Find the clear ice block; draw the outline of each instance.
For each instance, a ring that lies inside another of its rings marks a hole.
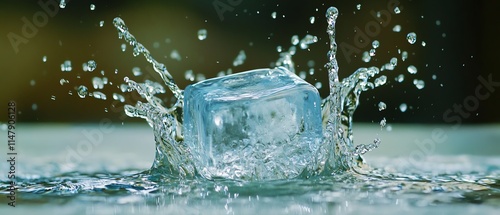
[[[283,67],[272,69],[259,69],[207,80],[188,86],[184,92],[184,140],[192,155],[198,173],[207,178],[222,178],[252,180],[264,180],[294,178],[313,169],[322,138],[321,101],[318,91],[314,87]]]

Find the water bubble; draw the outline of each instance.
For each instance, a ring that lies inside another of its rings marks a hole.
[[[106,100],[107,98],[105,94],[99,91],[94,91],[92,94],[93,97],[97,99]]]
[[[30,80],[30,84],[31,86],[35,86],[36,82],[35,80]]]
[[[372,47],[375,49],[376,49],[380,46],[380,42],[378,40],[374,40],[372,43]]]
[[[356,7],[358,11],[361,10],[361,4],[357,4]]]
[[[100,21],[99,23],[99,27],[103,27],[104,25],[104,21]]]
[[[96,62],[93,60],[89,60],[87,63],[87,71],[91,72],[95,70],[97,66]]]
[[[416,74],[417,72],[417,68],[415,66],[411,65],[409,65],[407,69],[407,71],[411,74]]]
[[[394,10],[395,15],[396,14],[400,14],[401,12],[400,8],[399,7],[395,7]]]
[[[132,70],[132,72],[134,76],[138,76],[142,75],[142,72],[140,68],[138,67],[133,67]]]
[[[315,20],[315,17],[313,16],[311,16],[310,19],[309,19],[311,24],[314,24]]]
[[[64,72],[70,72],[72,69],[71,61],[69,60],[67,60],[62,63],[64,64],[61,64],[61,71]]]
[[[96,6],[94,4],[90,4],[90,10],[93,11],[95,10]]]
[[[121,48],[122,52],[125,52],[126,50],[126,46],[127,48],[126,44],[122,43],[124,44],[121,44]]]
[[[401,58],[403,62],[404,61],[408,58],[408,53],[405,51],[404,50],[401,54]]]
[[[275,18],[276,20],[277,14],[276,12],[272,12],[271,16],[274,20]]]
[[[414,78],[413,83],[419,90],[424,88],[425,86],[425,82],[422,80],[415,79]]]
[[[291,44],[293,45],[297,45],[299,42],[300,41],[298,35],[293,35],[291,39]]]
[[[63,79],[60,79],[60,85],[63,85],[69,83],[69,81],[65,79],[61,78]]]
[[[233,66],[235,66],[235,67],[243,64],[246,59],[246,54],[244,50],[240,50],[239,54],[237,56],[234,60],[233,62]]]
[[[206,39],[207,37],[207,30],[205,29],[202,29],[198,30],[198,39],[201,41]]]
[[[417,40],[417,36],[416,33],[412,32],[411,32],[409,34],[408,32],[406,39],[407,37],[407,41],[411,44],[415,44]]]
[[[98,77],[93,77],[92,80],[93,88],[96,89],[102,89],[104,88],[104,84],[102,79]]]
[[[172,52],[170,54],[170,58],[174,59],[175,60],[180,61],[182,60],[181,56],[177,50],[172,50]]]
[[[404,76],[405,75],[401,74],[397,76],[395,80],[398,82],[400,82],[400,83],[404,81]]]
[[[43,62],[46,62],[47,60],[47,56],[43,56],[42,59]]]
[[[399,108],[401,112],[406,112],[407,108],[407,104],[405,103],[401,103],[403,104],[400,104]]]
[[[395,25],[393,28],[393,32],[400,32],[401,30],[401,26],[399,25]]]
[[[113,93],[113,99],[117,101],[124,102],[125,102],[125,97],[122,95],[117,93]]]
[[[60,0],[59,6],[62,10],[63,9],[66,7],[66,1],[64,0]]]
[[[78,94],[80,98],[85,98],[88,94],[88,88],[86,86],[82,85],[80,85],[77,89],[77,94]]]
[[[316,36],[310,35],[309,34],[307,35],[300,41],[300,45],[301,49],[306,49],[308,48],[310,44],[316,43],[318,40],[318,38]]]
[[[379,111],[382,111],[386,109],[387,107],[387,105],[383,102],[379,102],[378,107]]]
[[[365,51],[364,53],[363,51],[362,60],[363,61],[367,63],[370,62],[371,58],[370,53],[368,51]]]
[[[381,76],[375,79],[374,83],[376,88],[377,87],[384,85],[385,83],[386,85],[387,79],[387,77],[384,75]]]
[[[36,111],[38,107],[36,103],[33,103],[32,106],[32,110],[35,111]]]
[[[195,77],[193,71],[194,70],[188,70],[186,71],[185,71],[184,75],[186,80],[193,81],[194,81]]]
[[[321,89],[322,87],[322,83],[321,82],[317,82],[316,84],[315,82],[315,86],[317,89]]]

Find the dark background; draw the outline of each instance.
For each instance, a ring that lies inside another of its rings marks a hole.
[[[194,82],[184,79],[184,71],[189,70],[205,74],[207,78],[214,77],[219,71],[231,68],[235,72],[270,66],[270,63],[278,59],[277,46],[288,49],[292,35],[297,35],[301,38],[308,34],[316,35],[320,41],[310,46],[310,50],[298,50],[294,58],[297,71],[308,70],[307,61],[314,60],[315,75],[305,78],[311,83],[322,82],[323,88],[319,90],[323,98],[328,95],[327,76],[324,66],[329,42],[326,33],[325,11],[330,6],[336,6],[341,12],[337,24],[337,44],[346,43],[353,45],[355,26],[364,29],[366,24],[374,20],[369,11],[387,10],[387,0],[377,1],[283,1],[243,0],[237,5],[231,6],[227,0],[218,0],[233,9],[223,13],[223,21],[218,15],[212,1],[190,0],[172,1],[68,1],[66,9],[59,9],[56,15],[48,20],[26,44],[20,44],[17,54],[6,36],[11,32],[22,36],[23,16],[31,21],[37,12],[43,11],[36,1],[4,1],[0,10],[0,53],[1,65],[0,88],[0,105],[12,100],[17,101],[19,122],[96,122],[106,117],[116,122],[132,122],[141,120],[124,117],[122,103],[114,102],[112,95],[126,76],[140,82],[145,79],[160,80],[143,57],[133,57],[130,45],[124,53],[119,47],[125,41],[118,39],[112,23],[113,18],[118,16],[124,19],[132,34],[149,49],[155,58],[165,64],[181,89]],[[370,63],[361,62],[361,53],[348,62],[340,49],[337,56],[340,67],[340,76],[344,78],[360,67],[381,66],[395,56],[399,59],[397,69],[381,73],[389,78],[385,86],[363,93],[360,106],[355,116],[355,121],[378,122],[383,116],[391,123],[444,123],[443,114],[455,104],[463,104],[465,98],[473,94],[480,83],[476,77],[492,75],[493,79],[500,82],[498,67],[498,3],[494,1],[430,1],[413,1],[401,0],[401,14],[391,16],[391,20],[374,39],[379,40],[381,45]],[[500,121],[500,88],[487,99],[480,102],[479,108],[463,119],[466,123],[491,123]],[[75,86],[84,85],[93,90],[91,80],[93,76],[102,77],[101,70],[113,85],[106,85],[102,92],[107,94],[108,99],[104,101],[89,97],[82,99],[76,95]],[[233,67],[232,62],[240,50],[245,50],[247,58],[242,66]],[[97,62],[97,69],[93,73],[83,72],[81,64],[92,59]],[[72,60],[73,71],[67,73],[61,72],[60,65],[66,60]],[[411,45],[405,40],[407,32],[417,32],[418,43]],[[208,38],[202,42],[197,39],[197,31],[202,28],[208,29]],[[412,83],[414,78],[425,80],[425,89],[419,90]],[[134,94],[124,94],[127,98],[126,104],[134,104],[140,98]],[[169,57],[172,50],[178,50],[183,58],[180,62]],[[143,76],[134,77],[130,69],[136,66],[143,70]],[[418,67],[418,74],[412,76],[406,71],[409,64]],[[409,59],[403,63],[397,49],[409,52]],[[377,107],[378,101],[384,101],[388,106],[387,110],[379,112]],[[400,74],[405,74],[405,81],[400,84],[393,79]],[[408,103],[409,109],[403,113],[398,108],[401,103]],[[395,24],[402,25],[402,31],[396,34],[392,29]],[[63,78],[71,82],[61,86],[58,81]],[[89,10],[90,3],[97,5],[94,11]],[[316,20],[313,25],[308,21],[312,15]],[[277,19],[270,18],[273,11],[277,12]],[[168,102],[171,95],[167,93],[164,98]],[[359,50],[369,51],[370,45]],[[42,62],[42,56],[47,56],[47,62]],[[98,27],[101,20],[105,22],[103,27]],[[426,41],[426,46],[422,48],[421,41]],[[0,121],[6,122],[6,114]],[[360,2],[361,10],[355,8]],[[442,25],[435,25],[438,19]]]

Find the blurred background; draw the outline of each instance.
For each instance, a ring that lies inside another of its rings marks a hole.
[[[308,34],[317,36],[318,42],[303,50],[298,46],[294,59],[297,73],[304,71],[308,82],[314,84],[321,83],[320,94],[325,98],[328,94],[327,74],[323,66],[327,61],[326,54],[329,42],[326,32],[325,10],[330,6],[336,6],[341,12],[337,24],[338,59],[341,77],[346,77],[361,67],[382,66],[393,57],[398,57],[398,66],[392,71],[381,72],[388,78],[385,86],[363,93],[354,121],[378,123],[384,116],[388,123],[451,123],[442,117],[450,109],[455,112],[448,116],[455,116],[467,123],[494,123],[500,121],[500,86],[477,104],[469,98],[481,83],[477,78],[491,76],[493,81],[500,82],[500,74],[495,63],[499,46],[496,33],[498,29],[497,1],[463,1],[399,0],[400,14],[390,11],[390,17],[380,26],[380,31],[367,35],[368,41],[355,41],[358,33],[366,33],[366,28],[376,20],[372,13],[388,11],[389,0],[365,1],[316,1],[223,0],[143,1],[68,1],[64,9],[55,6],[60,0],[21,1],[3,0],[0,10],[0,57],[2,66],[0,80],[0,104],[6,108],[9,100],[17,101],[19,122],[98,122],[105,117],[119,123],[142,121],[125,117],[123,110],[123,104],[133,104],[142,98],[133,93],[123,93],[119,88],[126,76],[140,83],[147,79],[162,82],[142,56],[134,57],[129,46],[122,52],[123,40],[119,39],[112,23],[113,17],[121,17],[138,40],[145,45],[157,60],[164,63],[181,89],[197,81],[186,78],[185,71],[192,70],[195,77],[202,74],[207,78],[215,77],[221,71],[237,72],[271,66],[279,57],[278,46],[287,51],[293,34],[301,38]],[[82,99],[76,94],[76,88],[81,85],[87,86],[90,92],[99,91],[107,95],[106,101],[90,97]],[[362,52],[369,51],[373,40],[378,40],[380,44],[370,62],[362,62]],[[108,82],[103,89],[94,89],[92,82],[93,77],[107,78]],[[242,49],[247,54],[244,64],[233,67],[233,61]],[[93,59],[98,65],[93,72],[85,72],[81,65]],[[460,113],[454,109],[456,105],[464,105],[464,101],[469,103],[470,110]],[[411,46],[406,39],[406,34],[416,32],[417,42]],[[61,71],[61,64],[71,60],[72,69],[68,72]],[[413,83],[414,79],[423,80],[426,86],[419,90]],[[207,39],[198,40],[199,29],[207,29]],[[387,104],[387,110],[380,112],[377,105],[381,100]],[[413,64],[419,71],[412,76],[406,69]],[[124,96],[125,102],[113,100],[113,92]],[[408,52],[408,60],[402,61],[399,50]],[[142,74],[136,77],[132,71],[137,66]],[[406,79],[401,83],[395,80],[402,73]],[[171,93],[164,96],[166,104],[171,102]],[[408,108],[404,113],[399,109],[403,102]],[[400,32],[393,32],[394,25],[401,25]],[[4,123],[8,115],[4,114],[0,119]],[[483,87],[481,94],[489,92]],[[351,47],[346,51],[341,48]],[[309,74],[312,67],[314,74]]]

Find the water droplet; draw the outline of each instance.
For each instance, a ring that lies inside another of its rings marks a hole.
[[[43,56],[42,59],[43,62],[46,62],[47,60],[47,56]]]
[[[398,62],[398,59],[396,57],[392,57],[394,58],[391,58],[390,63],[393,67],[396,67]]]
[[[372,47],[375,49],[376,49],[380,46],[380,42],[378,40],[374,40],[372,43]]]
[[[383,102],[379,102],[378,107],[379,111],[382,111],[386,109],[387,107],[387,105]]]
[[[125,93],[126,92],[130,92],[132,91],[132,87],[131,89],[130,86],[126,84],[121,84],[120,86],[120,90]],[[128,78],[127,80],[124,81],[127,82]]]
[[[193,81],[194,81],[195,77],[193,71],[194,70],[187,70],[184,75],[186,80]]]
[[[361,4],[357,4],[356,6],[357,10],[361,10]]]
[[[274,20],[275,18],[276,20],[277,14],[276,12],[272,12],[271,16]]]
[[[107,98],[105,94],[99,91],[94,91],[92,94],[93,97],[97,99],[106,100]]]
[[[204,74],[199,73],[199,74],[196,75],[196,80],[197,82],[205,80],[206,78]]]
[[[38,107],[36,103],[33,103],[32,106],[32,110],[35,111],[39,108]]]
[[[233,62],[233,66],[235,66],[235,67],[243,64],[246,59],[246,54],[244,50],[240,50],[239,54],[237,56],[234,60]]]
[[[297,45],[299,42],[300,41],[298,35],[293,35],[291,39],[291,44],[293,45]]]
[[[82,85],[80,85],[77,89],[77,94],[78,94],[80,98],[85,98],[88,94],[88,88],[86,86]]]
[[[63,9],[66,7],[66,1],[64,0],[60,0],[59,6],[62,10]]]
[[[103,27],[104,25],[104,21],[100,21],[99,23],[99,27]]]
[[[317,82],[316,84],[315,82],[315,86],[317,89],[321,89],[322,87],[322,83],[321,82]]]
[[[172,52],[170,54],[170,58],[175,59],[173,60],[181,61],[182,59],[182,58],[178,51],[176,50],[172,50]]]
[[[419,90],[424,88],[425,86],[425,82],[422,80],[415,79],[414,78],[413,83]]]
[[[51,100],[56,100],[56,96],[54,95],[52,95],[51,98]]]
[[[97,66],[96,62],[93,60],[89,60],[87,63],[87,71],[91,72],[95,70]]]
[[[202,29],[198,30],[198,39],[201,41],[206,39],[207,37],[207,30],[205,29]]]
[[[424,41],[423,40],[421,44],[424,48],[426,46],[426,42]]]
[[[446,33],[442,33],[442,37],[445,38],[446,37]]]
[[[404,76],[405,75],[401,74],[397,76],[395,80],[398,82],[400,82],[400,83],[404,81]]]
[[[437,77],[434,73],[434,75],[432,75],[432,79],[435,80],[437,79]]]
[[[393,32],[400,32],[401,30],[401,26],[399,25],[395,25],[393,28]]]
[[[417,40],[417,36],[416,33],[412,32],[410,32],[409,34],[408,32],[406,39],[407,37],[408,42],[411,44],[415,44]]]
[[[404,61],[408,58],[408,53],[405,51],[404,50],[401,54],[401,58],[403,62]]]
[[[310,68],[309,71],[309,75],[314,75],[315,71],[314,68]]]
[[[315,20],[315,17],[313,16],[311,16],[310,19],[309,19],[311,24],[314,24]]]
[[[113,99],[117,101],[124,102],[125,102],[125,97],[122,95],[117,93],[113,93]]]
[[[380,122],[381,129],[382,128],[384,128],[385,127],[387,123],[385,118],[383,118]]]
[[[126,46],[127,48],[126,44],[121,44],[121,48],[122,52],[125,52],[126,50]]]
[[[96,6],[94,4],[90,4],[90,10],[93,11],[95,10]]]
[[[62,63],[64,64],[61,64],[61,71],[64,72],[70,72],[72,69],[71,61],[69,60],[67,60]]]
[[[104,84],[102,79],[98,77],[93,77],[92,80],[93,88],[96,89],[102,89],[104,88]]]
[[[307,35],[300,41],[300,45],[301,49],[306,49],[308,48],[310,44],[316,43],[318,40],[318,38],[316,36],[310,35],[309,34]]]
[[[415,66],[411,65],[409,65],[407,69],[407,71],[411,74],[416,74],[417,72],[417,68]]]
[[[407,104],[405,103],[401,103],[403,104],[400,104],[399,108],[401,112],[406,112],[407,108]]]
[[[281,53],[282,51],[282,47],[281,46],[277,46],[276,50],[277,50],[278,53]]]
[[[363,61],[367,63],[370,62],[371,58],[370,53],[368,51],[365,51],[364,53],[363,51],[362,60]]]
[[[394,10],[395,15],[396,14],[400,14],[401,12],[400,8],[399,7],[395,7]]]
[[[138,76],[142,75],[142,72],[140,68],[138,67],[133,67],[132,70],[132,72],[134,76]]]
[[[307,63],[308,67],[314,67],[315,65],[315,61],[313,60],[309,60]]]
[[[439,26],[441,25],[441,21],[440,20],[436,20],[436,25]]]
[[[304,71],[300,71],[302,72],[299,72],[299,77],[305,80],[307,75],[308,74]]]
[[[60,85],[65,85],[63,84],[69,83],[69,81],[65,79],[60,79]]]
[[[35,80],[30,80],[30,84],[31,86],[35,86],[36,82]]]
[[[377,87],[384,85],[385,83],[386,85],[387,79],[387,77],[384,75],[381,76],[375,79],[374,83],[376,88]]]
[[[374,49],[370,49],[369,55],[372,57],[376,55],[376,50]]]

